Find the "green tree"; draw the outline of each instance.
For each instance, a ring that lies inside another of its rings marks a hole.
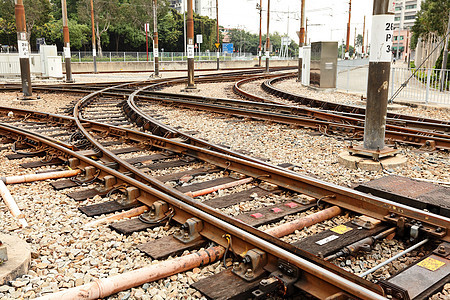
[[[363,36],[360,34],[358,34],[356,38],[356,45],[357,47],[362,46],[363,42]]]
[[[425,0],[421,5],[421,10],[417,14],[414,26],[412,27],[412,31],[411,48],[415,48],[417,44],[419,38],[427,39],[428,33],[436,33],[440,36],[443,37],[445,34],[448,22],[448,18],[450,9],[450,1],[446,0]]]

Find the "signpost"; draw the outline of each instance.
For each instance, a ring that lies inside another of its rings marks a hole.
[[[223,53],[227,53],[231,54],[233,53],[233,49],[234,47],[233,43],[223,43],[222,45],[222,49]]]
[[[198,50],[200,56],[201,49],[202,39],[202,34],[197,34],[196,36],[196,40],[198,45]]]
[[[149,23],[145,23],[144,25],[144,29],[146,34],[146,47],[147,59],[147,63],[149,59],[148,50],[148,31],[150,30]]]

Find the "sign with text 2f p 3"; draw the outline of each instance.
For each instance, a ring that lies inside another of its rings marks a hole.
[[[394,29],[394,14],[390,15],[374,15],[372,18],[372,30],[371,45],[369,61],[372,62],[390,62],[392,55],[392,44]]]

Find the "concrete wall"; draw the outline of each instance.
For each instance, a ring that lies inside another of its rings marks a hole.
[[[97,68],[98,72],[152,72],[154,69],[153,62],[97,62]],[[249,68],[254,67],[257,63],[257,60],[252,61],[220,61],[220,67],[225,69],[236,68]],[[93,72],[93,62],[72,62],[72,73],[88,73]],[[187,61],[181,62],[160,62],[160,71],[169,70],[187,70]],[[274,67],[279,66],[297,66],[298,62],[297,60],[271,60],[269,65]],[[195,61],[195,69],[216,69],[216,61],[209,61],[199,62]],[[63,72],[65,72],[65,64],[63,64]],[[266,64],[263,60],[263,66]]]

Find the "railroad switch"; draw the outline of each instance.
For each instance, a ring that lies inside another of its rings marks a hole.
[[[394,224],[396,224],[397,230],[397,236],[403,237],[409,235],[411,240],[415,240],[419,237],[420,233],[425,233],[425,235],[431,236],[435,238],[442,239],[446,235],[446,231],[444,228],[433,225],[419,221],[415,220],[411,220],[402,216],[398,215],[392,212],[391,214],[384,217],[385,220]]]
[[[189,218],[181,227],[181,229],[179,233],[174,234],[174,237],[184,243],[188,243],[196,241],[202,238],[200,234],[200,233],[203,229],[203,222],[200,220],[196,218]]]
[[[249,250],[242,260],[242,262],[234,262],[232,272],[236,275],[242,278],[247,281],[253,281],[261,277],[265,272],[264,267],[267,263],[267,257],[266,253],[258,249]]]
[[[260,280],[258,289],[252,292],[253,296],[257,299],[263,299],[270,295],[277,295],[288,296],[292,294],[295,290],[294,284],[297,282],[300,277],[301,273],[300,269],[293,265],[283,260],[279,260],[278,265],[278,269],[271,273],[269,278]]]

